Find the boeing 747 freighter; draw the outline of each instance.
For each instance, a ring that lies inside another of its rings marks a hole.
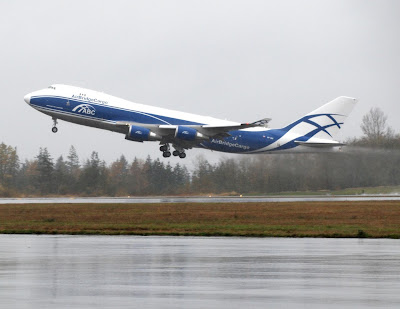
[[[266,127],[271,119],[266,118],[250,123],[240,123],[203,116],[130,102],[104,93],[72,86],[57,84],[44,89],[27,94],[24,99],[28,104],[39,111],[52,117],[53,123],[52,132],[57,133],[57,120],[62,120],[78,124],[112,131],[124,134],[126,139],[134,142],[157,141],[160,145],[160,149],[164,157],[177,156],[181,158],[186,158],[185,150],[197,147],[217,151],[233,153],[250,154],[268,152],[296,151],[300,152],[313,151],[320,149],[330,149],[344,145],[334,139],[344,122],[358,100],[348,97],[339,97],[284,127],[279,129],[273,129]]]

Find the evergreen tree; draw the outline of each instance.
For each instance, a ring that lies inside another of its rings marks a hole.
[[[53,160],[48,152],[47,148],[40,148],[39,154],[36,158],[37,160],[37,164],[36,168],[38,173],[37,176],[37,187],[40,193],[45,195],[53,192],[54,185],[53,184],[53,177],[54,165]]]
[[[203,193],[216,192],[215,187],[214,176],[213,178],[214,167],[203,157],[198,157],[195,168],[192,178],[192,190],[197,193]]]
[[[70,184],[71,184],[69,177],[68,168],[67,164],[64,160],[62,156],[60,156],[57,160],[54,169],[54,178],[55,192],[58,194],[66,194],[71,192]]]
[[[72,145],[71,145],[68,156],[67,157],[66,165],[68,169],[68,171],[71,175],[76,174],[80,167],[79,158],[76,151],[75,147]]]
[[[150,167],[148,171],[149,183],[148,191],[147,194],[156,194],[154,195],[164,194],[166,190],[166,185],[164,169],[164,163],[160,161],[159,157],[157,159],[153,161],[150,163]]]
[[[178,162],[173,169],[172,172],[172,184],[174,189],[173,192],[175,194],[180,194],[187,193],[189,192],[190,180],[190,175],[186,167],[187,166],[181,166]]]
[[[127,195],[129,191],[129,187],[127,182],[128,180],[128,163],[124,155],[120,155],[122,156],[117,160],[111,164],[109,173],[110,175],[110,183],[113,188],[113,190],[114,194],[119,195]]]
[[[141,175],[142,176],[141,178],[142,182],[141,187],[142,188],[141,193],[141,194],[149,195],[152,189],[151,187],[152,175],[151,176],[152,169],[152,160],[149,155],[148,155],[143,165],[142,164]]]
[[[133,195],[143,195],[144,193],[144,184],[148,182],[143,172],[143,165],[145,164],[135,157],[129,169],[128,178],[128,194]]]
[[[99,173],[100,171],[99,178],[98,189],[98,193],[104,195],[111,195],[112,192],[109,180],[109,169],[106,163],[103,159],[100,163],[99,168]]]
[[[71,193],[80,193],[79,180],[80,175],[81,171],[79,158],[75,148],[72,144],[71,146],[67,157],[67,161],[65,163],[67,167],[67,175],[68,191]]]
[[[90,195],[99,195],[104,194],[105,190],[104,185],[105,180],[101,178],[106,175],[105,171],[104,171],[106,167],[104,163],[100,161],[99,157],[97,152],[93,151],[90,160],[87,160],[84,165],[82,171],[80,175],[79,182],[82,193]]]

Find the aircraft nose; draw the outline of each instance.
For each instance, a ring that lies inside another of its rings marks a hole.
[[[29,94],[28,94],[24,96],[24,99],[26,103],[30,104],[31,95]]]

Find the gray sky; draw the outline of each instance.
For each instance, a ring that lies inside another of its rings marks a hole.
[[[298,118],[325,103],[341,95],[356,97],[361,101],[349,117],[341,139],[361,135],[360,125],[362,116],[373,106],[379,106],[388,116],[388,122],[396,132],[400,132],[400,122],[396,117],[399,113],[400,81],[400,1],[337,0],[331,1],[147,1],[0,1],[0,53],[1,105],[0,140],[17,148],[22,159],[36,157],[40,147],[47,147],[54,157],[68,153],[70,145],[75,145],[81,159],[88,158],[92,150],[98,151],[101,158],[109,162],[123,154],[130,160],[135,156],[144,158],[149,154],[154,158],[162,156],[156,143],[138,143],[126,141],[123,135],[61,122],[57,135],[51,132],[51,118],[32,109],[23,100],[24,94],[57,83],[75,85],[105,92],[131,101],[241,122],[254,121],[264,117],[272,118],[271,127],[280,127]],[[227,155],[201,150],[190,150],[186,164],[200,154],[213,161]],[[180,162],[176,157],[170,162]]]

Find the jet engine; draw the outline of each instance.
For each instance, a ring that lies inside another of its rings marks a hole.
[[[199,132],[195,129],[190,127],[182,126],[178,126],[176,129],[175,133],[175,137],[186,141],[191,141],[203,139],[208,139],[208,137]]]
[[[126,136],[125,139],[138,142],[148,141],[152,141],[161,140],[161,137],[156,134],[148,129],[143,127],[131,125],[129,127],[129,131]]]

